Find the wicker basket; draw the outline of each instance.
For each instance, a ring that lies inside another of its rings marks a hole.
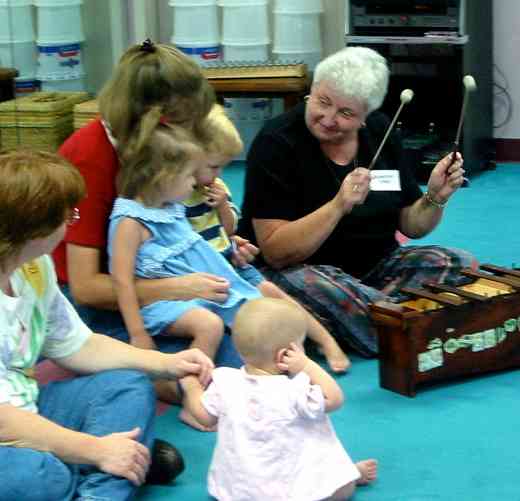
[[[76,104],[90,99],[87,92],[38,92],[25,97],[7,101],[0,104],[0,147],[5,148],[20,147],[56,151],[63,142],[73,131],[73,109]]]
[[[82,127],[92,120],[96,118],[99,114],[98,105],[97,101],[95,99],[74,105],[74,129],[76,130]]]

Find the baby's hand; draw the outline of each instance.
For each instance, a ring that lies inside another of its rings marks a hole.
[[[277,365],[280,370],[288,373],[291,375],[297,374],[303,370],[309,360],[301,346],[293,342],[285,351]]]
[[[231,258],[231,262],[235,267],[242,268],[246,266],[255,259],[256,255],[259,253],[259,249],[247,240],[237,235],[232,235],[234,236],[229,237],[230,239],[233,251]]]
[[[228,201],[228,195],[226,191],[222,185],[214,181],[211,185],[206,186],[205,193],[205,202],[211,207],[217,208]]]

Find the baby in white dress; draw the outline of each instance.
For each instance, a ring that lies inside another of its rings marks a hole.
[[[249,301],[241,307],[236,316],[233,328],[233,340],[246,365],[239,369],[221,367],[213,371],[213,381],[204,392],[196,378],[184,378],[181,383],[185,389],[189,387],[184,404],[200,422],[209,427],[218,425],[217,442],[208,476],[208,492],[220,501],[300,501],[345,500],[351,497],[357,485],[372,482],[377,475],[377,460],[370,459],[354,464],[337,438],[327,413],[340,407],[344,401],[342,391],[333,378],[317,364],[305,355],[302,345],[307,329],[307,321],[302,311],[283,299],[262,298]]]

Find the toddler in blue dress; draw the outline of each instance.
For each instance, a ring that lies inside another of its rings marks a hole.
[[[110,271],[117,294],[119,306],[129,334],[131,344],[143,348],[156,349],[153,337],[162,334],[194,339],[190,346],[199,348],[213,359],[224,334],[224,326],[231,326],[236,312],[243,303],[260,296],[258,290],[240,277],[226,259],[198,234],[192,228],[185,215],[185,207],[179,202],[191,194],[195,184],[195,171],[206,163],[205,153],[193,140],[189,133],[177,127],[160,123],[149,142],[130,162],[123,162],[117,179],[119,195],[115,202],[110,219],[108,245]],[[199,298],[167,301],[161,300],[145,305],[139,305],[135,277],[152,279],[183,275],[197,272],[210,273],[229,284],[228,297],[219,302]],[[180,415],[181,420],[199,429],[205,429],[184,408]]]

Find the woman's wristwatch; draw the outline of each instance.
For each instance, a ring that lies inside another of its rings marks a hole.
[[[429,192],[430,191],[428,191],[423,194],[423,196],[427,203],[437,208],[442,209],[447,205],[447,199],[444,203],[440,203],[433,199],[433,198]]]

